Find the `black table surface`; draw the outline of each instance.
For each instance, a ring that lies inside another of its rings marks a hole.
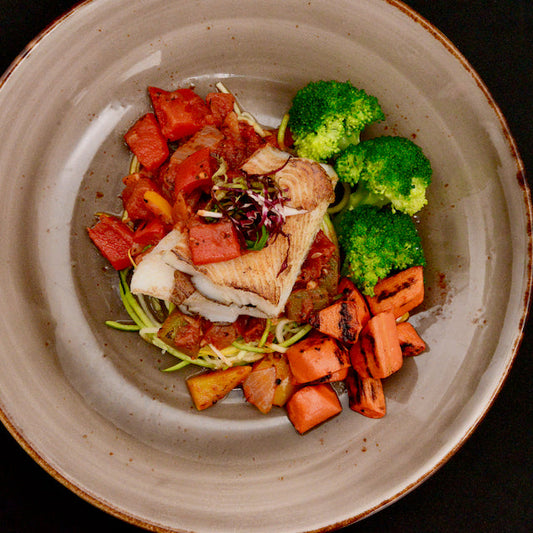
[[[532,375],[533,320],[526,327],[521,348],[506,383],[487,415],[473,434],[456,454],[433,476],[412,492],[380,512],[343,530],[347,532],[519,532],[533,531]],[[533,2],[529,0],[408,0],[407,4],[431,22],[448,37],[463,54],[485,82],[507,120],[527,169],[533,168]],[[112,531],[119,533],[139,531],[137,527],[120,521],[79,498],[50,476],[28,456],[6,430],[0,425],[0,532],[77,532]],[[0,72],[4,72],[28,42],[59,16],[77,3],[66,0],[0,0]]]

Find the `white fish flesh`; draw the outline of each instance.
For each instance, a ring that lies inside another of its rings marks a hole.
[[[232,322],[240,314],[263,317],[276,317],[282,313],[302,265],[319,229],[328,206],[333,201],[336,176],[331,169],[310,160],[293,157],[267,144],[250,157],[242,169],[251,174],[272,174],[273,179],[288,198],[286,205],[299,213],[286,218],[281,232],[262,250],[247,252],[237,258],[222,262],[196,266],[191,259],[186,229],[174,229],[143,259],[134,272],[131,285],[132,292],[147,294],[171,301],[187,312],[200,314],[211,320]],[[180,289],[174,277],[176,271],[186,275],[195,290]]]

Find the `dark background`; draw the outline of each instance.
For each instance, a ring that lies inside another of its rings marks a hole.
[[[488,414],[469,440],[436,474],[404,498],[373,516],[342,531],[348,532],[510,532],[517,533],[533,531],[532,391],[531,382],[532,373],[533,323],[530,319],[517,359],[501,392]],[[533,1],[528,0],[411,0],[406,3],[430,21],[457,46],[485,82],[507,119],[527,169],[533,169]],[[132,533],[140,530],[108,515],[77,497],[39,467],[19,446],[1,425],[0,430],[0,532],[89,532],[111,530],[117,533]],[[4,72],[28,42],[47,26],[76,3],[71,1],[35,0],[0,0],[0,72]]]

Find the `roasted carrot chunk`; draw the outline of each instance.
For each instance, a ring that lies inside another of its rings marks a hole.
[[[356,307],[357,318],[363,328],[371,317],[371,314],[364,296],[350,279],[344,277],[340,279],[338,287],[338,292],[344,300],[354,302]]]
[[[193,401],[198,410],[206,409],[225,397],[230,391],[242,383],[246,376],[250,374],[252,366],[238,366],[229,368],[225,370],[219,370],[198,374],[187,379],[186,383]]]
[[[345,381],[347,389],[349,401],[349,407],[353,410],[360,413],[369,418],[382,418],[386,413],[386,401],[381,380],[374,378],[366,378],[362,377],[351,368]]]
[[[346,350],[343,346],[339,345],[335,339],[317,332],[313,332],[303,340],[291,346],[286,353],[290,368],[296,382],[302,384],[309,383],[320,380],[327,380],[335,373],[350,365],[349,358]]]
[[[403,322],[398,324],[397,323],[397,328],[400,345],[403,356],[405,357],[418,355],[425,351],[426,345],[413,326],[408,322]]]
[[[368,303],[372,314],[376,315],[386,310],[391,310],[394,314],[395,318],[399,318],[423,302],[424,296],[423,266],[415,266],[384,279],[378,282],[374,288],[374,296],[368,298]]]
[[[302,434],[314,427],[338,414],[342,411],[342,407],[336,394],[332,387],[328,384],[318,384],[305,386],[294,393],[287,403],[287,413],[291,422],[299,433]]]
[[[352,301],[340,300],[319,311],[310,317],[309,322],[313,327],[322,333],[332,337],[343,343],[351,344],[357,341],[362,325],[359,320],[358,315],[357,304]]]
[[[403,361],[395,319],[392,311],[385,311],[371,318],[361,333],[359,342],[351,346],[350,357],[353,368],[358,372],[361,377],[382,379],[387,377],[401,368]]]

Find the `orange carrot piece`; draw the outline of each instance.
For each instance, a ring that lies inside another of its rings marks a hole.
[[[302,434],[321,423],[333,417],[342,411],[342,407],[335,391],[329,384],[308,385],[295,392],[286,405],[288,417],[298,432]]]
[[[324,334],[334,338],[343,343],[352,344],[357,341],[359,334],[362,329],[362,325],[358,320],[357,304],[352,301],[340,300],[319,311],[310,317],[309,322],[314,328]]]
[[[296,383],[303,384],[313,382],[319,380],[326,379],[336,372],[350,365],[349,359],[345,348],[339,345],[336,340],[318,332],[314,332],[301,341],[291,346],[286,353],[290,368]]]
[[[366,300],[364,296],[350,279],[344,277],[339,281],[338,292],[344,300],[354,302],[357,307],[357,319],[363,328],[371,317],[371,314]]]
[[[352,346],[350,352],[350,357],[353,368],[358,372],[361,377],[384,379],[401,368],[403,361],[395,319],[392,311],[385,311],[371,318],[361,333],[360,341]]]
[[[256,368],[251,371],[242,383],[244,395],[247,401],[255,406],[264,414],[268,413],[271,409],[273,405],[274,397],[276,386],[276,370],[274,366],[270,366],[262,368]]]
[[[390,309],[394,314],[395,318],[399,318],[423,302],[424,294],[423,266],[415,266],[379,281],[374,288],[374,296],[368,298],[368,303],[371,311],[374,315]]]
[[[349,407],[353,410],[360,413],[369,418],[382,418],[386,413],[386,402],[382,384],[380,379],[362,377],[355,371],[351,369],[345,381],[347,389],[349,401]]]
[[[426,345],[412,324],[408,322],[403,322],[396,325],[401,349],[404,357],[415,356],[420,354],[426,350]]]
[[[242,366],[232,367],[225,370],[220,370],[212,371],[195,375],[187,379],[186,383],[193,401],[198,410],[206,409],[225,397],[230,391],[242,383],[246,376],[250,374],[252,370],[251,366]]]
[[[325,383],[331,383],[345,380],[348,374],[348,372],[351,366],[351,363],[349,363],[349,355],[348,351],[344,351],[348,365],[332,373],[327,377],[320,380],[320,382]]]

